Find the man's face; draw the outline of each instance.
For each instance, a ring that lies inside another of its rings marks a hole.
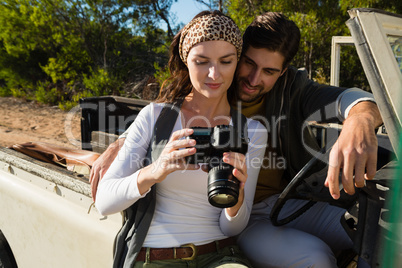
[[[250,46],[243,54],[239,62],[236,81],[237,83],[238,96],[242,102],[251,102],[257,99],[272,89],[277,80],[283,73],[287,69],[282,69],[284,58],[279,52],[274,52],[264,48],[254,48]]]

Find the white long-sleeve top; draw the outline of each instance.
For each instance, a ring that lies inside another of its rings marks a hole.
[[[201,170],[191,170],[177,171],[168,175],[165,180],[156,185],[156,206],[152,222],[144,244],[145,247],[176,247],[188,243],[200,245],[231,236],[239,234],[247,225],[252,207],[257,180],[267,141],[267,132],[264,126],[258,121],[247,119],[249,144],[246,156],[248,178],[245,187],[245,201],[234,218],[226,214],[225,209],[217,208],[209,204],[207,194],[207,173]],[[142,109],[129,129],[127,137],[121,150],[101,181],[97,190],[96,207],[102,215],[106,215],[119,212],[127,208],[147,194],[140,195],[137,185],[137,180],[141,167],[141,161],[145,157],[151,138],[154,125],[162,109],[163,104],[152,103]],[[180,111],[172,132],[183,128],[180,118],[182,116]]]

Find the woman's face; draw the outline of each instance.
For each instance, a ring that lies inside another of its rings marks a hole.
[[[237,51],[234,45],[225,41],[205,41],[197,44],[191,48],[187,60],[187,67],[188,65],[190,79],[195,91],[196,91],[208,98],[216,98],[221,96],[226,93],[232,82],[237,64]]]

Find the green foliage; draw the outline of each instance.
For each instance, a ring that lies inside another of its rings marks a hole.
[[[58,107],[62,110],[70,110],[76,106],[77,105],[78,105],[80,99],[83,98],[91,97],[94,95],[90,92],[85,90],[86,91],[80,92],[72,96],[70,100],[63,100],[59,102]]]
[[[396,38],[391,38],[390,43],[391,43],[391,47],[392,51],[396,58],[397,63],[402,74],[402,40],[401,38],[395,39]]]
[[[47,82],[38,82],[37,87],[36,85],[37,90],[35,92],[35,98],[38,102],[46,104],[51,104],[56,103],[59,98],[60,93],[58,92],[57,88],[52,86],[54,84]]]
[[[22,98],[26,97],[27,95],[25,90],[21,88],[17,87],[12,87],[8,89],[11,91],[11,94],[13,97]]]
[[[154,76],[156,80],[156,82],[160,85],[158,86],[162,86],[163,83],[168,80],[169,76],[170,76],[170,72],[168,68],[167,67],[163,68],[159,66],[159,65],[156,61],[154,64],[155,71]]]
[[[395,13],[400,14],[402,13],[402,1],[398,0],[385,0],[387,1],[381,0],[340,0],[339,3],[340,9],[344,12],[345,12],[350,9],[355,8],[375,8]]]
[[[149,1],[135,0],[122,1],[118,0],[53,0],[49,1],[37,0],[4,0],[0,5],[0,94],[29,98],[46,103],[75,103],[80,96],[110,94],[119,94],[123,84],[134,84],[147,75],[153,75],[155,62],[164,66],[167,61],[167,49],[174,32],[168,17],[172,0]],[[158,28],[161,20],[168,25],[169,33]]]
[[[255,16],[258,14],[251,5],[249,1],[225,1],[225,8],[228,15],[235,21],[239,28],[242,32],[243,33],[249,24],[253,21]]]
[[[84,75],[83,79],[83,83],[86,89],[87,89],[95,96],[109,95],[111,94],[118,95],[122,85],[121,81],[117,78],[112,76],[106,71],[103,69],[98,69],[97,71],[93,72],[89,75]]]
[[[322,82],[329,82],[330,70],[331,48],[332,36],[348,36],[350,33],[345,23],[349,18],[347,11],[352,8],[364,7],[380,9],[400,14],[402,13],[402,1],[396,0],[385,1],[381,0],[341,0],[313,1],[269,0],[265,1],[255,0],[229,0],[225,2],[225,9],[227,14],[231,16],[243,32],[256,15],[269,11],[281,12],[296,23],[301,31],[301,39],[299,51],[292,63],[295,67],[305,67],[308,71],[312,79]],[[368,89],[367,83],[359,61],[355,56],[355,52],[346,48],[342,53],[342,60],[346,64],[343,70],[341,66],[340,84],[346,86],[355,86]]]
[[[50,77],[53,83],[57,83],[59,81],[67,81],[74,80],[75,77],[76,79],[77,74],[76,70],[70,67],[69,66],[69,62],[64,59],[59,57],[60,58],[49,58],[48,60],[48,64],[42,67],[43,71]]]
[[[39,102],[57,104],[65,109],[75,105],[80,97],[113,94],[118,95],[136,85],[146,77],[155,77],[158,83],[162,84],[168,76],[168,71],[165,67],[168,60],[168,49],[172,38],[182,25],[175,25],[175,16],[168,11],[175,0],[127,0],[123,1],[117,0],[3,0],[0,4],[0,96],[14,96],[35,99]],[[362,0],[321,1],[259,0],[194,0],[211,9],[220,9],[232,17],[243,32],[255,16],[267,11],[280,11],[296,22],[301,30],[302,37],[300,50],[292,64],[298,67],[306,67],[312,78],[321,81],[329,81],[331,37],[335,35],[350,35],[345,23],[348,18],[347,10],[353,7],[374,7],[397,13],[402,13],[402,1]],[[347,49],[344,61],[348,64],[346,70],[341,76],[341,83],[346,82],[359,87],[364,75],[357,71],[359,67]],[[161,29],[161,25],[166,26],[166,31]]]
[[[340,85],[346,85],[349,87],[358,87],[368,91],[370,91],[370,89],[367,78],[365,74],[356,50],[354,46],[342,46],[340,56],[341,57],[340,62]]]
[[[4,97],[11,96],[11,90],[8,88],[3,86],[1,87],[0,88],[0,97]]]

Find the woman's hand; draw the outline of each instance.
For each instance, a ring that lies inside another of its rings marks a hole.
[[[172,133],[171,137],[157,160],[151,164],[142,169],[138,176],[138,187],[141,194],[147,192],[150,187],[156,183],[162,182],[168,174],[178,170],[195,170],[199,168],[199,165],[187,164],[185,157],[192,155],[196,152],[194,139],[183,139],[193,133],[193,129],[182,129]]]
[[[239,181],[240,182],[239,187],[239,192],[238,201],[236,205],[232,207],[228,208],[226,208],[226,210],[229,216],[233,217],[235,216],[242,205],[244,200],[244,187],[248,177],[247,170],[246,159],[244,154],[233,152],[227,152],[223,154],[223,161],[228,164],[232,165],[234,168],[232,172],[232,173]]]

